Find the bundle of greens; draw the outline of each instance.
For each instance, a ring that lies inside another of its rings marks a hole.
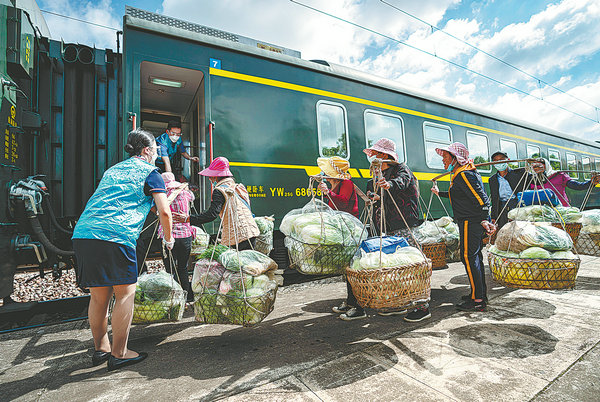
[[[536,222],[554,222],[579,223],[582,219],[582,214],[578,208],[574,207],[570,207],[542,205],[530,205],[532,206],[521,207],[513,209],[508,212],[508,216],[509,220]]]
[[[277,263],[269,257],[257,251],[251,250],[236,251],[236,250],[231,249],[219,255],[219,261],[227,270],[237,272],[242,270],[249,275],[260,275],[268,271],[277,269]]]

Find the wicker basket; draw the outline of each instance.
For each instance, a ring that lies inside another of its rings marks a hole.
[[[277,288],[274,288],[259,296],[241,297],[225,295],[215,292],[196,294],[194,305],[195,317],[197,321],[208,324],[228,324],[250,326],[260,323],[273,309],[276,296]]]
[[[489,265],[495,280],[507,287],[527,289],[574,289],[576,277],[580,263],[580,259],[533,259],[511,258],[500,256],[493,253],[488,253]]]
[[[134,309],[133,313],[132,324],[148,324],[153,323],[178,321],[182,319],[185,307],[187,292],[182,290],[176,290],[155,292],[149,291],[141,291],[137,289],[135,294]],[[109,318],[112,317],[112,313],[114,306],[115,300],[114,295],[109,305]]]
[[[580,223],[565,223],[564,225],[564,229],[570,236],[571,237],[574,244],[576,243],[583,225]],[[560,229],[563,229],[562,223],[553,222],[551,225]]]
[[[304,243],[288,236],[285,241],[290,257],[290,266],[299,272],[306,275],[316,275],[343,274],[349,266],[357,248],[356,246],[309,244]]]
[[[348,268],[346,271],[347,279],[358,302],[363,308],[386,309],[403,309],[429,302],[431,290],[431,261],[427,260],[423,262],[407,266],[391,268],[382,268],[370,270],[355,270]]]
[[[580,254],[600,257],[600,233],[592,233],[580,232],[579,236],[575,245],[576,251]]]
[[[273,248],[273,232],[269,232],[269,233],[263,235],[257,236],[256,241],[254,249],[268,256]]]
[[[447,266],[446,259],[446,242],[438,242],[440,243],[422,244],[421,246],[422,250],[426,257],[430,259],[432,264],[432,269],[438,269],[443,268]]]

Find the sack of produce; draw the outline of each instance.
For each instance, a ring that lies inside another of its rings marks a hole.
[[[192,226],[195,236],[192,242],[191,250],[191,254],[194,255],[200,254],[202,252],[208,247],[210,239],[210,235],[208,235],[201,227]]]
[[[534,223],[519,221],[511,221],[499,230],[495,244],[498,250],[519,253],[528,248],[536,246],[551,251],[562,251],[570,250],[573,246],[573,242],[570,236],[564,230],[553,227],[548,224],[540,223]]]
[[[558,217],[556,212],[554,208],[550,206],[546,205],[532,205],[530,206],[520,207],[510,210],[507,215],[509,220],[523,221],[538,222],[553,222],[558,221]]]
[[[177,281],[175,281],[172,275],[164,271],[149,274],[145,273],[139,276],[136,288],[132,324],[142,324],[166,321],[177,321],[181,319],[183,314],[186,300],[187,292],[183,290]]]
[[[586,233],[600,233],[600,209],[596,209],[592,210],[582,211],[582,222],[583,226],[582,231]]]
[[[273,247],[273,241],[274,221],[274,217],[265,216],[263,217],[255,217],[254,219],[259,229],[260,233],[256,239],[256,243],[255,250],[256,250],[268,256]]]
[[[354,270],[377,269],[382,268],[401,267],[425,262],[426,260],[424,256],[419,249],[411,246],[407,246],[405,247],[397,248],[394,253],[381,253],[377,250],[372,252],[364,252],[361,247],[360,254],[353,259],[351,267]]]
[[[312,200],[300,210],[292,210],[284,217],[286,238],[284,243],[288,249],[292,265],[300,272],[306,274],[333,274],[342,273],[349,264],[355,252],[362,240],[366,239],[366,231],[364,225],[356,218],[348,213],[334,210],[319,200]]]
[[[208,290],[217,291],[221,282],[225,269],[218,261],[207,259],[200,259],[195,264],[192,279],[192,289],[195,294],[201,293]]]
[[[219,255],[219,261],[227,270],[237,272],[242,270],[247,274],[256,276],[272,270],[277,270],[277,263],[269,257],[255,250],[247,250],[239,251],[231,249]]]
[[[414,235],[416,239],[419,244],[429,244],[438,243],[444,241],[447,234],[446,230],[442,227],[438,226],[436,222],[432,221],[426,221],[424,222],[413,230]]]

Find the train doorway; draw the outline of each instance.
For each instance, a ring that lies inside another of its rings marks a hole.
[[[145,61],[141,63],[140,80],[140,107],[141,117],[140,126],[153,133],[157,137],[165,133],[169,121],[176,121],[181,123],[183,144],[189,156],[196,156],[200,157],[200,164],[192,162],[179,155],[171,161],[173,172],[178,180],[190,182],[191,186],[202,186],[198,179],[198,171],[204,167],[206,159],[205,88],[205,74],[201,71]]]

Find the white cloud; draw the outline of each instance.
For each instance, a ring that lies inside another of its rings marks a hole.
[[[79,43],[100,48],[107,48],[116,49],[116,31],[72,20],[66,19],[62,17],[46,13],[44,16],[48,24],[53,39],[59,40],[63,40],[68,43]],[[64,0],[54,0],[44,5],[44,9],[72,17],[102,25],[120,29],[121,25],[121,18],[112,7],[110,0],[105,0],[84,2]]]

